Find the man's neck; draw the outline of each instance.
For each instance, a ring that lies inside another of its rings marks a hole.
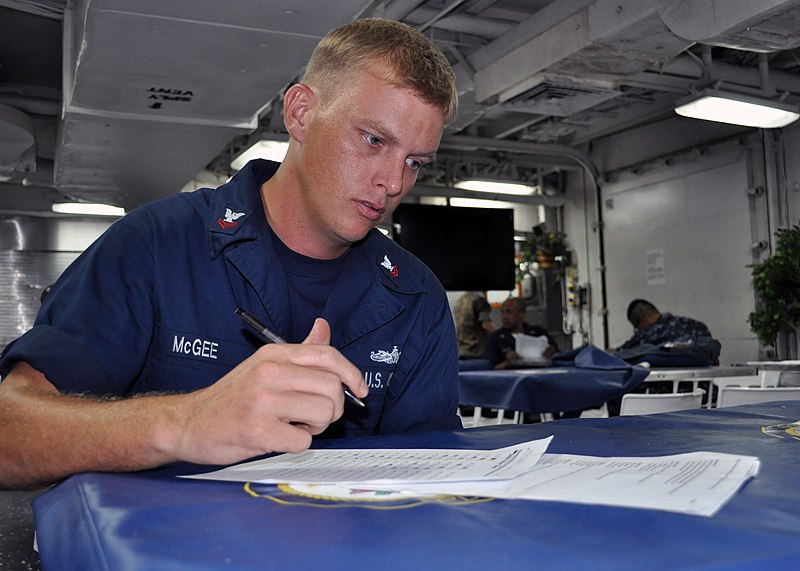
[[[314,225],[305,218],[303,206],[297,199],[301,191],[290,184],[291,176],[282,176],[281,166],[273,177],[264,183],[260,190],[265,216],[272,230],[285,245],[294,252],[316,259],[334,259],[347,252],[348,246],[344,245],[329,243],[313,232]]]

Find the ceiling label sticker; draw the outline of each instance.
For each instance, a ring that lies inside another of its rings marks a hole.
[[[188,103],[193,100],[194,94],[192,90],[160,87],[151,87],[146,90],[149,107],[153,109],[160,109],[164,102],[171,102]]]

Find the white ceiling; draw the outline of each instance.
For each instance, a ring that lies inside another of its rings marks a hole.
[[[611,140],[630,132],[671,133],[674,146],[690,146],[737,132],[737,128],[674,117],[674,102],[700,85],[713,82],[799,102],[800,0],[385,0],[226,0],[160,1],[87,0],[0,0],[0,210],[45,210],[53,200],[67,197],[108,202],[128,207],[178,191],[195,176],[227,174],[230,158],[258,137],[281,137],[280,97],[284,89],[296,79],[315,44],[327,30],[357,17],[379,15],[404,21],[423,31],[443,48],[456,69],[461,97],[459,116],[444,137],[439,161],[418,184],[417,192],[432,192],[461,177],[486,176],[519,179],[552,186],[567,169],[606,171],[642,159],[664,147],[660,136],[623,158],[609,151]]]

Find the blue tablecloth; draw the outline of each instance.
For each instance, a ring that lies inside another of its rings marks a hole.
[[[605,402],[615,399],[636,388],[643,382],[649,373],[647,368],[629,364],[591,345],[555,356],[552,363],[559,366],[537,369],[474,371],[459,371],[459,405],[519,410],[530,413],[542,413],[570,411],[600,406]]]
[[[550,452],[610,456],[661,455],[699,450],[754,455],[761,459],[762,471],[711,519],[660,511],[535,501],[462,498],[366,505],[295,496],[272,486],[245,486],[239,483],[175,479],[174,474],[203,471],[199,466],[182,466],[135,474],[86,474],[74,476],[35,500],[34,507],[40,551],[45,570],[159,570],[372,569],[391,570],[586,569],[718,569],[795,569],[800,561],[800,486],[800,440],[763,434],[762,427],[800,420],[800,401],[711,409],[633,417],[565,420],[531,425],[504,425],[465,430],[366,438],[324,444],[342,447],[411,448],[494,448],[554,434]]]
[[[491,362],[487,359],[464,359],[458,361],[458,370],[461,371],[489,370],[493,369]]]

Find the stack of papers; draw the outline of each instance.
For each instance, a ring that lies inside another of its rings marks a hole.
[[[552,437],[507,447],[489,450],[435,449],[335,449],[309,450],[296,454],[286,454],[230,467],[214,472],[185,476],[190,478],[249,482],[267,484],[308,485],[398,493],[405,497],[437,495],[477,496],[510,499],[545,500],[663,510],[711,517],[747,480],[758,473],[759,463],[756,457],[707,452],[699,452],[657,457],[596,457],[545,453]]]

